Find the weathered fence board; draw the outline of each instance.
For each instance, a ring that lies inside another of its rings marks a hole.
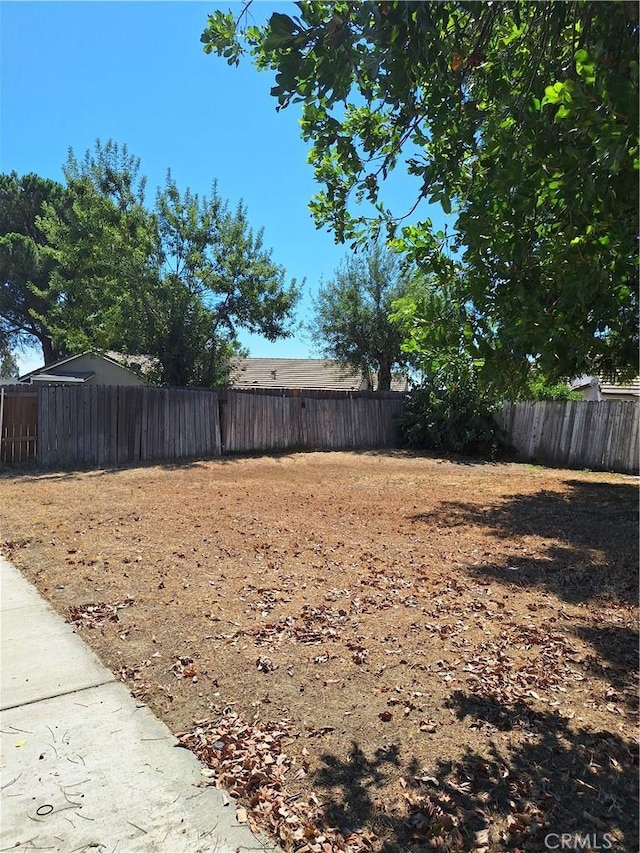
[[[67,467],[96,467],[125,464],[140,461],[216,456],[221,454],[221,442],[217,393],[211,390],[171,389],[129,386],[93,386],[75,387],[45,386],[37,390],[39,434],[38,462],[42,468]]]
[[[36,457],[37,453],[38,432],[37,403],[37,392],[30,388],[16,384],[7,386],[0,389],[0,408],[2,413],[0,423],[0,462],[10,464],[22,462]]]
[[[253,390],[228,390],[223,403],[221,421],[223,452],[231,453],[304,449],[354,449],[395,446],[396,438],[394,419],[400,413],[404,399],[402,394],[363,394],[359,392],[336,392],[330,393],[299,391],[257,393]]]
[[[10,464],[34,458],[37,452],[37,443],[38,439],[37,394],[26,392],[11,393],[5,390],[1,395],[2,419],[0,426],[0,461]]]
[[[508,441],[522,458],[550,465],[627,473],[638,473],[640,469],[639,436],[640,405],[631,401],[569,401],[507,404],[497,416],[498,422],[505,431]]]

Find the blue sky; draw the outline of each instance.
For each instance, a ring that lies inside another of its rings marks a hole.
[[[289,277],[307,281],[297,315],[298,330],[293,338],[271,344],[256,336],[240,335],[252,356],[303,357],[317,355],[303,327],[321,278],[327,279],[350,250],[345,246],[336,246],[330,233],[315,230],[307,205],[317,188],[298,129],[299,109],[295,105],[277,114],[270,92],[271,75],[257,71],[248,61],[233,69],[222,58],[205,55],[199,40],[209,14],[217,8],[241,11],[241,3],[163,2],[0,2],[0,171],[33,172],[59,181],[69,146],[80,156],[99,138],[128,144],[130,152],[141,159],[141,170],[148,178],[147,203],[152,204],[157,186],[163,185],[168,167],[179,187],[206,195],[215,178],[220,194],[234,204],[243,198],[253,228],[264,227],[265,245],[273,249],[273,260],[285,267]],[[417,188],[408,179],[395,181],[384,201],[404,213],[411,205]],[[295,13],[293,3],[255,2],[251,10],[258,23],[275,11]],[[21,356],[24,371],[43,363],[39,351]]]

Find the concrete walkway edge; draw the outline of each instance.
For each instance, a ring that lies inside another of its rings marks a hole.
[[[253,834],[245,824],[238,824],[234,802],[206,782],[203,766],[190,751],[175,747],[178,742],[166,726],[132,696],[14,566],[0,554],[0,740],[1,750],[0,851],[35,848],[68,853],[229,853],[280,850],[278,846]]]

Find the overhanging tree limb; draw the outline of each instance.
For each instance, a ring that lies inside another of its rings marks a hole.
[[[486,332],[478,350],[497,379],[505,362],[538,363],[549,377],[589,371],[623,375],[637,372],[638,330],[637,240],[638,236],[638,6],[623,2],[402,3],[390,2],[299,2],[296,18],[278,13],[264,26],[235,30],[233,14],[215,13],[201,37],[206,49],[235,63],[248,51],[257,66],[277,72],[272,93],[281,108],[296,100],[301,103],[303,136],[314,143],[310,156],[321,190],[310,205],[318,225],[331,227],[339,240],[367,240],[372,226],[366,214],[350,201],[351,189],[378,204],[384,192],[377,157],[390,169],[404,144],[422,195],[457,216],[455,249],[467,272],[459,292],[485,320]],[[403,227],[397,244],[422,268],[439,273],[438,241],[427,219]],[[397,227],[396,216],[380,206],[379,224]],[[422,163],[412,154],[415,147],[425,152]]]

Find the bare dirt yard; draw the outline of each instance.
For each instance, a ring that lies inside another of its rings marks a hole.
[[[223,785],[240,802],[240,818],[271,832],[287,850],[308,853],[339,851],[503,851],[559,849],[562,832],[596,849],[637,851],[638,493],[635,478],[510,464],[477,464],[392,453],[311,453],[68,474],[4,474],[0,479],[0,539],[5,552],[111,668],[208,765],[201,783]]]

